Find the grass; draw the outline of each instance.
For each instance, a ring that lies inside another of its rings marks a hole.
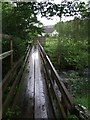
[[[88,94],[87,96],[83,96],[83,94],[81,98],[81,96],[77,96],[74,98],[74,102],[77,104],[79,104],[87,108],[88,110],[89,107],[88,104],[89,106],[88,101],[89,103],[88,98]],[[89,110],[90,110],[90,109],[89,109]]]
[[[75,105],[76,104],[79,104],[85,107],[90,110],[89,107],[89,99],[88,101],[89,94],[87,90],[88,84],[88,78],[84,76],[79,76],[78,72],[74,71],[73,72],[69,74],[67,73],[66,72],[67,76],[68,80],[67,79],[69,91],[73,96]]]

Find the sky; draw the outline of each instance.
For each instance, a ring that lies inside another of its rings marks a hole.
[[[60,19],[60,18],[55,16],[51,18],[53,19],[52,20],[48,20],[48,19],[44,17],[42,19],[40,15],[38,15],[38,20],[42,22],[44,26],[50,25],[54,25],[61,20]],[[57,3],[55,4],[60,4],[61,2],[61,0],[54,0],[51,2]],[[61,18],[65,21],[67,19],[67,20],[71,18],[63,18]],[[39,2],[43,1],[45,0],[36,0]],[[71,19],[73,19],[72,17]]]
[[[56,16],[52,17],[52,19],[48,20],[48,19],[44,17],[42,19],[40,15],[38,15],[38,20],[43,23],[44,26],[53,25],[54,25],[61,20],[60,19],[60,18]],[[62,17],[62,21],[74,20],[73,19],[73,17]]]
[[[60,19],[60,18],[55,16],[51,18],[54,20],[48,20],[47,18],[43,17],[42,19],[40,15],[38,15],[38,20],[42,22],[44,26],[53,25],[54,25],[61,20]],[[62,17],[62,21],[66,21],[73,20],[73,17]],[[59,4],[61,3],[61,0],[53,0],[54,3]],[[46,0],[37,0],[39,2],[44,1]],[[85,3],[85,0],[81,0],[79,1],[84,1]],[[73,0],[68,0],[71,1]],[[86,1],[87,1],[88,0],[86,0]]]

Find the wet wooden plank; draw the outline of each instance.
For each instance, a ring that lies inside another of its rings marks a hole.
[[[17,105],[20,110],[21,114],[19,117],[22,118],[33,118],[34,111],[33,113],[34,105],[34,62],[31,55],[32,55],[33,51],[33,47],[31,53],[31,54],[28,59],[27,67],[26,68],[25,73],[22,74],[24,74],[20,84],[19,90],[16,96],[14,101],[13,106],[14,111],[18,110],[17,109]]]
[[[48,95],[45,87],[45,83],[44,74],[42,74],[42,69],[41,71],[42,67],[41,60],[40,56],[38,52],[38,47],[35,47],[35,50],[34,47],[33,47],[30,55],[28,59],[27,68],[26,66],[26,71],[23,76],[22,81],[21,79],[20,89],[15,98],[13,105],[14,110],[17,110],[17,106],[19,107],[21,111],[21,115],[18,117],[23,118],[46,118],[50,117],[52,118],[51,114],[48,114],[52,112],[50,108],[50,103]]]
[[[16,71],[20,66],[23,60],[24,56],[22,58],[21,57],[17,63],[15,63],[15,64],[12,68],[6,75],[2,81],[2,83],[3,93],[5,91],[7,87],[10,82],[14,77],[15,74],[16,76]],[[12,75],[13,73],[13,77]]]
[[[0,55],[0,60],[5,58],[12,54],[13,54],[13,50],[11,50],[6,52],[5,52],[1,54]]]
[[[35,54],[35,59],[34,57],[35,65],[35,118],[48,118],[47,114],[47,110],[45,102],[45,96],[44,92],[45,92],[43,88],[43,78],[41,72],[41,68],[40,57],[38,51],[38,49],[36,49]]]

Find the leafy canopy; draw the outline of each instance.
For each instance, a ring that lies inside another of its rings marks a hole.
[[[40,34],[41,34],[42,30],[43,30],[42,27],[41,23],[37,20],[37,15],[40,14],[41,14],[42,17],[46,17],[48,19],[55,15],[61,17],[63,16],[61,15],[68,16],[72,16],[78,14],[79,14],[86,11],[85,3],[83,2],[76,2],[78,1],[69,2],[65,0],[61,4],[57,4],[46,1],[44,2],[14,2],[10,3],[4,2],[2,4],[2,23],[3,29],[2,27],[2,32],[6,34],[10,34],[16,36],[23,37],[23,38],[28,35],[27,34],[31,33],[31,35]],[[34,25],[37,24],[38,24],[38,26]]]

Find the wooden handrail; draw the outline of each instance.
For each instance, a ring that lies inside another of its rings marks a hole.
[[[13,41],[13,36],[12,35],[4,34],[0,34],[0,38],[4,40],[9,40],[10,42],[10,51],[5,52],[5,53],[0,54],[0,60],[1,60],[9,56],[10,54],[11,58],[11,69],[13,65],[13,44],[12,39]]]
[[[56,101],[61,103],[62,102],[64,102],[64,105],[66,109],[67,110],[71,113],[70,114],[76,115],[79,120],[81,120],[88,119],[90,116],[86,114],[84,110],[82,112],[81,109],[79,109],[78,105],[75,105],[72,100],[72,98],[69,92],[68,91],[68,90],[62,81],[60,77],[54,67],[49,58],[45,52],[39,41],[38,40],[39,49],[41,56],[43,60],[46,71],[46,75],[48,75],[49,73],[49,79],[51,79],[49,83],[52,87],[54,90],[53,85],[55,85],[51,83],[53,83],[53,78],[55,83],[56,82],[57,85],[60,92],[61,92],[61,96],[63,97],[63,100],[59,101],[61,100],[57,101],[59,100]],[[63,114],[62,112],[63,118],[65,118],[65,115],[63,115],[64,112],[63,111],[62,109]],[[50,69],[51,70],[51,74],[50,76],[49,70]],[[58,96],[56,96],[56,100],[57,98],[58,100]],[[60,103],[56,103],[58,104]]]
[[[6,40],[10,40],[14,37],[12,35],[2,34],[0,34],[0,38],[4,39],[3,38]]]
[[[1,54],[0,55],[0,60],[1,60],[7,57],[13,53],[13,50],[11,50],[6,52],[5,52]]]
[[[31,51],[31,48],[28,48],[28,50],[26,54],[22,65],[19,72],[18,73],[14,81],[8,94],[3,104],[3,114],[8,107],[14,95],[13,93],[17,84],[20,82],[22,76],[22,72],[23,72],[28,59],[30,51]]]
[[[16,62],[12,68],[6,75],[2,81],[3,92],[4,90],[5,92],[5,90],[7,86],[10,81],[10,77],[13,73],[14,72],[18,69],[24,58],[24,56],[20,58],[18,62]]]
[[[65,94],[65,96],[68,100],[69,104],[70,102],[70,107],[72,104],[72,99],[71,101],[72,98],[64,84],[61,80],[61,79],[58,74],[54,67],[49,58],[45,52],[43,48],[40,43],[39,41],[38,43],[39,45],[41,50],[44,55],[44,56],[50,67],[54,75],[55,75],[57,84],[59,85],[60,91],[62,91],[63,94]]]

